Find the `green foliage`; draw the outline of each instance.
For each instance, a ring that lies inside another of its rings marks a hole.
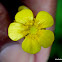
[[[57,4],[56,15],[56,19],[55,32],[55,40],[52,46],[50,57],[51,58],[52,58],[54,57],[55,60],[56,57],[55,57],[53,56],[58,56],[58,58],[61,58],[62,60],[62,0],[57,0]]]

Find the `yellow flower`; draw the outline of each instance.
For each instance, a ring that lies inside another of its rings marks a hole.
[[[53,18],[49,13],[44,11],[40,11],[37,15],[36,18],[34,18],[33,13],[30,9],[27,9],[22,7],[22,9],[20,9],[20,6],[19,9],[20,10],[22,11],[17,12],[17,14],[15,16],[15,21],[9,25],[8,32],[8,36],[14,41],[20,40],[21,38],[25,37],[24,41],[22,43],[22,49],[26,52],[31,54],[35,54],[41,50],[41,46],[45,48],[46,48],[52,45],[52,44],[54,40],[54,35],[52,31],[48,30],[45,29],[52,26],[54,22]]]

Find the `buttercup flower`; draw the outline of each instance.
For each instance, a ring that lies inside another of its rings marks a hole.
[[[23,40],[21,47],[22,45],[22,49],[26,52],[31,54],[35,54],[41,50],[41,46],[45,48],[46,48],[52,45],[52,44],[54,40],[54,35],[52,31],[48,30],[45,29],[52,26],[54,22],[53,18],[49,13],[44,11],[40,11],[37,15],[36,18],[34,18],[33,13],[30,9],[27,8],[22,6],[23,7],[19,7],[19,10],[22,10],[18,12],[17,13],[15,16],[15,21],[9,25],[8,32],[8,36],[14,41],[20,40],[21,38],[25,37],[24,42]]]

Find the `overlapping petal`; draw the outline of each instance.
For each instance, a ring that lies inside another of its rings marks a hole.
[[[49,13],[44,11],[40,11],[37,15],[36,17],[35,24],[37,27],[37,24],[39,28],[47,28],[52,26],[54,22],[53,19],[53,18]]]
[[[22,43],[22,49],[26,52],[31,54],[35,54],[40,51],[41,47],[38,42],[38,39],[36,35],[30,34],[27,36],[26,37]]]
[[[50,46],[51,46],[54,40],[54,35],[52,31],[48,30],[39,30],[37,34],[39,37],[40,42],[41,46],[43,46],[45,48],[49,47]]]
[[[8,36],[14,41],[16,41],[22,38],[26,35],[27,35],[29,31],[27,30],[28,28],[28,26],[23,26],[25,25],[18,23],[14,22],[10,24],[8,30]]]
[[[17,23],[18,22],[26,25],[30,25],[31,24],[32,26],[33,20],[33,14],[31,10],[29,9],[24,9],[20,11],[15,15],[15,19]]]
[[[21,6],[19,6],[18,11],[20,11],[24,9],[29,9],[29,8],[23,5]]]

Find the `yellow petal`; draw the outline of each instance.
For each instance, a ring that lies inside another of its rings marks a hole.
[[[52,44],[54,40],[54,35],[52,31],[48,30],[39,30],[37,34],[39,36],[41,47],[42,45],[45,49],[46,48],[52,45]]]
[[[25,24],[27,25],[33,21],[33,14],[31,10],[28,9],[24,9],[20,11],[15,15],[15,21],[20,23]]]
[[[20,11],[24,9],[29,9],[29,8],[23,5],[21,6],[19,6],[18,11]]]
[[[44,11],[40,11],[37,15],[36,17],[35,24],[36,26],[37,24],[39,28],[47,28],[52,26],[54,22],[53,18],[49,13]]]
[[[14,41],[16,41],[22,38],[28,33],[27,28],[28,30],[28,26],[25,26],[19,23],[14,22],[10,24],[8,30],[8,35],[10,38],[11,39]],[[27,31],[24,31],[25,30]]]
[[[31,54],[35,54],[39,52],[41,48],[41,47],[38,42],[38,40],[36,36],[37,35],[28,35],[24,40],[22,43],[22,49],[26,52]]]

